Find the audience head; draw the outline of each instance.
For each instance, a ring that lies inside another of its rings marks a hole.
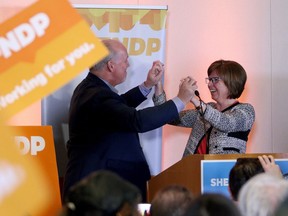
[[[70,189],[65,201],[62,213],[61,215],[70,216],[115,216],[119,215],[124,216],[130,216],[139,215],[138,209],[138,205],[141,200],[141,194],[138,188],[133,185],[112,172],[108,171],[98,171],[91,174],[76,184]]]
[[[204,193],[197,197],[192,203],[187,212],[185,216],[241,216],[240,210],[238,208],[233,201],[229,198],[221,194],[208,193]]]
[[[183,216],[193,199],[193,195],[191,191],[184,187],[179,185],[171,185],[164,188],[157,192],[151,203],[150,214],[152,216]]]
[[[286,195],[286,197],[284,199],[277,207],[274,215],[277,216],[287,216],[288,214],[288,195]]]
[[[241,188],[249,179],[257,174],[265,172],[258,158],[238,158],[235,164],[230,171],[229,176],[229,187],[231,195],[233,200],[236,201],[238,200],[238,195]]]
[[[247,78],[246,72],[242,66],[238,63],[234,61],[226,60],[217,60],[210,65],[207,72],[207,73],[209,77],[212,72],[216,71],[221,80],[223,80],[225,85],[228,89],[229,93],[230,93],[228,97],[230,99],[235,99],[240,97],[244,89],[244,88]]]
[[[241,189],[239,194],[238,205],[243,215],[256,216],[272,216],[276,209],[276,208],[282,201],[288,192],[288,181],[283,178],[280,178],[274,175],[267,173],[261,173],[251,178]]]

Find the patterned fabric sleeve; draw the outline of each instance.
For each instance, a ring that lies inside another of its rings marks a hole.
[[[255,113],[254,109],[252,105],[247,103],[239,103],[241,104],[237,105],[230,110],[227,111],[223,113],[215,109],[208,105],[205,112],[204,117],[213,127],[218,129],[219,130],[224,132],[243,131],[250,130],[255,120]]]
[[[197,118],[198,113],[197,110],[190,109],[192,110],[184,110],[179,113],[179,119],[176,119],[168,124],[172,125],[179,126],[183,127],[192,128]],[[166,97],[165,91],[163,91],[163,93],[158,96],[153,95],[153,99],[152,97],[155,106],[159,105],[163,103],[167,100]]]
[[[152,99],[154,103],[155,106],[160,105],[166,102],[167,98],[166,100],[166,94],[164,90],[159,96],[155,96],[155,93],[152,98]]]

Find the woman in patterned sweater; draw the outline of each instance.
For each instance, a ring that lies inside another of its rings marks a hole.
[[[204,103],[200,98],[196,91],[194,96],[191,100],[195,107],[195,109],[181,111],[178,119],[170,123],[173,125],[192,128],[183,156],[186,156],[190,154],[226,154],[245,153],[249,133],[255,120],[255,112],[253,106],[247,103],[242,103],[237,100],[243,92],[247,77],[245,70],[240,64],[234,61],[226,60],[219,60],[212,63],[208,69],[208,78],[205,79],[212,98],[215,102]],[[161,83],[159,82],[155,90],[155,94],[153,98],[155,105],[159,105],[166,101],[166,96]],[[196,81],[189,77],[184,79],[191,79],[194,81],[195,89],[197,89]]]

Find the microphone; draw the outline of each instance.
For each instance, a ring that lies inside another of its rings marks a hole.
[[[206,136],[206,154],[209,154],[209,144],[208,133],[207,133],[208,131],[206,125],[206,120],[203,116],[204,115],[203,106],[202,104],[204,103],[200,96],[200,94],[198,90],[194,90],[196,91],[194,92],[197,97],[199,98],[200,104],[200,109],[201,113],[200,114],[202,117],[203,121],[204,133],[205,138]]]

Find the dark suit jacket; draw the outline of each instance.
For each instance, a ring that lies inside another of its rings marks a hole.
[[[146,200],[146,183],[150,178],[150,171],[141,147],[139,140],[138,133],[145,132],[160,127],[179,116],[177,109],[173,101],[169,101],[159,106],[146,108],[141,110],[136,110],[136,107],[146,99],[137,86],[121,96],[111,90],[103,81],[93,74],[89,73],[87,77],[78,85],[74,92],[71,100],[69,118],[69,140],[67,144],[68,152],[68,163],[64,181],[64,186],[63,197],[66,196],[67,190],[75,183],[90,173],[96,170],[105,169],[113,171],[130,182],[139,187],[143,194],[143,199]]]

